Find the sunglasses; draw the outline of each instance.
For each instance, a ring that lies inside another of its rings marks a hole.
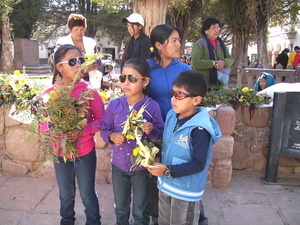
[[[59,62],[58,64],[68,63],[69,66],[72,67],[76,65],[78,61],[80,65],[84,63],[85,62],[85,58],[83,57],[73,57],[75,58],[71,58],[66,61]]]
[[[126,74],[121,74],[119,77],[120,82],[123,83],[125,82],[126,78],[128,79],[130,83],[135,83],[139,80],[137,79],[143,79],[147,77],[138,77],[135,75],[131,74],[127,75],[128,74],[124,75]]]
[[[174,96],[177,100],[181,100],[186,98],[189,97],[197,97],[198,95],[187,94],[182,92],[178,91],[171,90],[171,91],[170,93],[172,98]]]

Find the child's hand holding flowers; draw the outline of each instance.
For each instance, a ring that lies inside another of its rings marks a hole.
[[[147,134],[150,134],[153,129],[153,124],[149,122],[146,122],[140,125],[140,126],[143,132]]]
[[[124,142],[126,139],[122,134],[117,132],[112,132],[114,133],[111,133],[109,137],[111,138],[109,139],[117,145],[117,146],[121,146]]]

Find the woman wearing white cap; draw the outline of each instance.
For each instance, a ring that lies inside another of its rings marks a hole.
[[[150,48],[151,46],[149,37],[144,33],[144,27],[145,23],[143,18],[140,14],[136,13],[134,13],[129,16],[122,19],[124,24],[125,22],[129,33],[131,37],[126,44],[124,52],[122,59],[121,68],[125,62],[129,59],[132,58],[136,58],[149,59],[151,54]]]

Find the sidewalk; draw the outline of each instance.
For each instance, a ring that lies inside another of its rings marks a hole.
[[[259,178],[264,177],[264,173],[255,173],[243,171],[233,171],[232,181],[229,189],[223,190],[206,190],[203,201],[206,215],[209,221],[209,225],[295,225],[300,224],[300,176],[293,174],[289,175],[285,174],[278,174],[279,181],[284,184],[277,183],[274,185],[264,185]],[[59,210],[58,188],[55,179],[14,176],[2,174],[0,177],[0,225],[58,225],[60,220]],[[96,184],[101,206],[102,225],[114,225],[113,197],[111,184]],[[83,205],[77,192],[76,203],[76,218],[75,225],[84,225],[85,218]]]

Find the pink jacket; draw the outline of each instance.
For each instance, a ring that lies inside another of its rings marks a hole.
[[[76,141],[76,147],[78,152],[78,156],[82,156],[88,154],[94,149],[95,145],[95,141],[94,137],[96,132],[100,131],[100,126],[104,112],[104,105],[102,99],[97,91],[93,91],[93,100],[89,100],[89,106],[87,109],[88,112],[86,113],[85,117],[87,120],[87,124],[84,128],[84,132],[82,136],[79,137]],[[76,98],[79,98],[83,90],[87,90],[91,88],[82,78],[74,87],[73,91],[71,95]],[[40,124],[40,130],[44,133],[47,129],[49,124]],[[44,93],[48,93],[54,89],[54,85],[53,87],[47,89]],[[64,157],[62,152],[58,155]]]

